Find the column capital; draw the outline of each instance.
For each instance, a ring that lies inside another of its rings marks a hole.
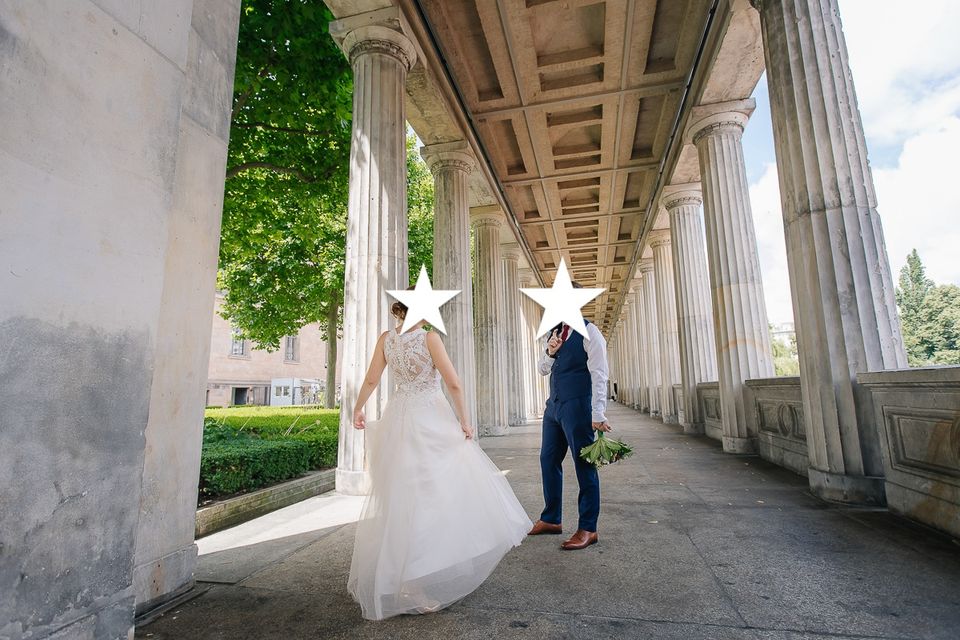
[[[638,268],[642,275],[645,277],[653,272],[654,268],[654,263],[653,258],[641,260],[638,264]]]
[[[671,234],[669,229],[657,229],[650,232],[648,236],[648,241],[651,247],[655,248],[663,246],[669,246],[671,243]]]
[[[509,242],[501,245],[501,257],[505,260],[519,261],[522,255],[522,252],[518,243],[514,242]]]
[[[503,226],[505,219],[504,215],[499,206],[484,206],[470,209],[470,219],[471,225],[477,227],[488,226],[492,226],[499,228]]]
[[[444,171],[451,170],[458,170],[470,173],[474,166],[474,157],[465,141],[458,141],[454,142],[423,146],[420,150],[420,154],[430,170],[435,176]]]
[[[671,214],[673,209],[685,205],[692,205],[699,206],[702,202],[701,186],[699,182],[670,185],[664,187],[661,196],[661,203]]]
[[[744,100],[730,101],[693,107],[684,136],[685,142],[696,144],[706,136],[730,133],[740,136],[756,106],[753,97]]]
[[[532,288],[537,286],[537,283],[535,275],[532,269],[526,267],[518,269],[518,279],[521,286],[528,288]]]
[[[356,59],[365,54],[377,54],[386,55],[400,61],[408,72],[417,61],[417,47],[405,33],[410,33],[410,28],[397,7],[390,7],[352,16],[331,22],[329,26],[329,32],[353,65]]]

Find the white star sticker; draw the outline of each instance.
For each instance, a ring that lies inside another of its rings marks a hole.
[[[425,266],[421,264],[421,268],[414,290],[388,290],[387,293],[408,307],[404,322],[401,329],[401,333],[405,332],[411,327],[424,320],[439,331],[445,334],[445,329],[439,307],[460,293],[462,290],[433,290]]]
[[[601,294],[606,289],[602,288],[574,288],[564,261],[562,257],[552,288],[548,289],[540,288],[521,288],[521,292],[528,296],[545,309],[537,334],[538,339],[559,323],[564,322],[576,331],[589,340],[584,319],[580,311],[583,306]]]

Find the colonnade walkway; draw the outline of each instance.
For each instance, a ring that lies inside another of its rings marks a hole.
[[[829,505],[808,494],[805,479],[753,457],[724,454],[718,445],[615,404],[607,412],[616,434],[636,447],[634,457],[601,471],[603,500],[599,544],[580,552],[562,552],[556,535],[531,538],[507,556],[484,586],[449,609],[429,616],[406,616],[377,623],[363,621],[345,589],[359,499],[327,494],[200,541],[199,587],[208,591],[138,629],[137,639],[383,638],[404,639],[596,638],[714,639],[891,638],[956,639],[960,625],[960,546],[953,540],[883,511]],[[538,459],[538,428],[532,425],[482,442],[487,452],[504,471],[533,520],[541,505]],[[568,465],[565,534],[576,528],[576,479]]]

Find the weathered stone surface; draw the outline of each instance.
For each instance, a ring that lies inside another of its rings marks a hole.
[[[867,392],[856,384],[856,374],[907,366],[894,299],[894,291],[855,92],[836,0],[761,0],[760,12],[787,245],[789,272],[793,296],[809,452],[811,489],[825,498],[873,503],[884,501],[879,440]]]
[[[475,213],[471,211],[471,221],[474,231],[474,276],[475,280],[474,299],[474,312],[477,373],[477,400],[478,414],[477,427],[481,435],[503,435],[508,427],[506,382],[504,374],[506,361],[503,349],[504,319],[504,307],[503,268],[500,251],[500,229],[503,223],[503,214],[496,208],[483,208]]]
[[[449,301],[441,308],[446,334],[443,338],[446,349],[463,384],[470,419],[474,425],[477,419],[476,396],[476,369],[473,327],[473,290],[471,274],[468,178],[474,162],[464,141],[422,147],[421,152],[434,177],[434,236],[433,287],[437,289],[460,290],[460,294]]]
[[[667,186],[661,201],[670,218],[670,235],[672,242],[673,274],[675,284],[681,383],[683,388],[684,404],[682,408],[685,416],[683,423],[685,430],[691,433],[704,433],[704,420],[697,403],[696,387],[700,383],[717,379],[712,306],[710,302],[706,257],[703,241],[703,225],[700,213],[701,196],[698,183]]]
[[[365,468],[365,443],[363,431],[352,428],[352,409],[380,334],[396,324],[389,311],[391,305],[386,290],[405,289],[408,284],[408,242],[406,218],[406,164],[404,79],[416,58],[413,44],[401,32],[374,23],[336,34],[350,59],[354,74],[353,114],[347,228],[347,243],[343,322],[342,404],[347,410],[341,412],[338,458],[337,490],[350,494],[367,493],[369,481]],[[386,403],[392,383],[389,374],[367,403],[368,417],[377,420]],[[342,28],[342,24],[332,23],[331,29]]]
[[[520,313],[520,298],[527,298],[520,292],[518,271],[521,251],[516,243],[501,245],[501,252],[503,268],[503,307],[501,313],[503,332],[503,349],[506,385],[506,398],[508,425],[525,425],[527,418],[524,402],[523,364],[520,359],[530,360],[532,351],[521,352],[520,324],[522,320]]]
[[[747,431],[746,438],[756,439],[758,453],[763,458],[802,475],[807,475],[810,466],[800,377],[784,376],[775,378],[746,380],[742,388]]]
[[[656,281],[656,307],[659,347],[660,375],[660,402],[661,416],[664,422],[669,424],[678,422],[679,409],[672,385],[680,383],[680,375],[679,348],[671,242],[669,231],[663,230],[651,234],[650,241],[654,257],[653,262]]]
[[[858,381],[869,389],[872,397],[876,423],[879,427],[884,469],[887,505],[891,510],[960,537],[960,367],[944,367],[880,372],[858,375]]]
[[[653,260],[643,260],[638,266],[643,282],[645,339],[644,344],[647,355],[646,362],[646,369],[647,393],[650,416],[656,416],[661,414],[661,402],[660,389],[661,381],[659,331],[657,309],[656,285]]]
[[[688,136],[692,137],[698,150],[704,199],[704,212],[716,335],[716,346],[724,429],[722,436],[725,449],[732,452],[749,452],[755,448],[746,427],[750,408],[744,405],[742,385],[745,380],[774,377],[774,366],[756,240],[741,140],[743,128],[755,104],[751,100],[698,107],[694,111],[695,121],[688,128]]]

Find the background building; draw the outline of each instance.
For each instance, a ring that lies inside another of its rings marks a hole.
[[[220,315],[223,299],[223,295],[217,292],[212,317],[212,328],[206,398],[206,406],[257,405],[280,405],[322,403],[327,373],[328,352],[324,334],[316,323],[305,326],[294,336],[287,336],[281,344],[279,350],[272,352],[256,349],[250,340],[241,339],[227,321]],[[275,379],[278,383],[272,391],[271,384]],[[273,394],[277,394],[276,400],[272,401]]]

